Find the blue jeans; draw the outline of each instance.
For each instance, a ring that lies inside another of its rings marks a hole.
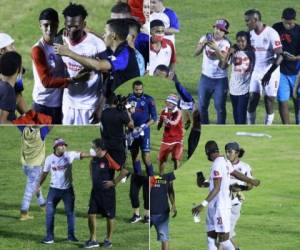
[[[68,238],[74,236],[75,226],[74,204],[75,200],[75,196],[74,192],[73,187],[71,187],[67,189],[59,189],[50,187],[49,190],[47,198],[46,215],[46,220],[47,238],[54,239],[54,218],[57,204],[62,200],[63,200],[64,204],[65,212],[67,216],[68,232]]]
[[[168,228],[169,220],[169,213],[165,213],[167,214],[151,214],[150,217],[150,224],[151,226],[154,225],[157,233],[157,240],[160,241],[168,241],[169,237],[169,226]]]
[[[247,109],[249,98],[249,93],[248,93],[244,95],[230,95],[231,103],[232,101],[233,115],[235,124],[246,124],[247,120]]]
[[[24,167],[23,165],[23,171],[26,176],[27,176],[27,181],[21,205],[21,212],[28,212],[32,198],[36,191],[37,187],[39,183],[42,170],[42,167],[38,166],[34,167],[30,167],[25,165]],[[41,191],[40,190],[37,194],[36,192],[37,201],[39,206],[45,205],[45,200],[43,196]]]
[[[199,82],[198,89],[199,110],[202,124],[209,124],[209,119],[208,110],[210,99],[213,94],[214,100],[214,105],[217,115],[217,124],[225,124],[226,120],[226,100],[228,88],[228,78],[222,78],[216,79],[208,77],[202,74]]]

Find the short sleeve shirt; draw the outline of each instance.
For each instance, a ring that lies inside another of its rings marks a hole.
[[[79,160],[80,158],[80,152],[71,151],[67,151],[61,156],[60,157],[54,154],[54,153],[50,155],[46,158],[45,163],[43,170],[43,172],[51,172],[51,174],[50,187],[60,189],[67,189],[71,187],[72,185],[72,164],[74,160]]]
[[[15,113],[16,107],[16,98],[15,89],[8,83],[0,80],[0,109],[9,112],[7,120],[12,121],[17,118],[16,117]]]

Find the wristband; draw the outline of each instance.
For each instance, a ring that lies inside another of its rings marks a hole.
[[[203,200],[201,204],[204,208],[205,207],[208,205],[208,202],[205,200]]]

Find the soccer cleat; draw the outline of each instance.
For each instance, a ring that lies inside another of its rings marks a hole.
[[[50,237],[45,237],[42,241],[41,243],[46,244],[53,244],[54,243],[54,239]]]
[[[106,248],[112,248],[112,243],[107,239],[106,238],[102,244],[101,242],[101,247]]]
[[[20,221],[26,221],[34,218],[35,217],[31,216],[27,213],[21,213],[20,217]]]
[[[85,242],[84,247],[85,248],[94,248],[99,247],[99,242],[95,240],[89,240]]]
[[[148,215],[147,217],[145,214],[143,221],[145,224],[148,223],[150,223],[150,219]]]
[[[133,224],[134,223],[138,222],[138,221],[142,220],[142,217],[140,215],[136,215],[135,212],[131,218],[130,218],[129,222]]]

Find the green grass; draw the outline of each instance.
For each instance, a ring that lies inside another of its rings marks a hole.
[[[285,127],[281,126],[266,127],[262,126],[251,127],[239,126],[204,126],[197,151],[183,167],[175,173],[176,177],[174,184],[178,214],[176,218],[170,220],[170,249],[174,250],[189,249],[206,249],[206,236],[205,221],[206,211],[201,214],[201,224],[194,224],[191,212],[192,204],[201,202],[208,194],[208,189],[199,189],[196,184],[196,172],[203,171],[208,179],[211,163],[206,158],[204,151],[204,146],[207,140],[217,140],[222,153],[226,143],[234,140],[239,142],[246,152],[242,160],[251,166],[255,177],[261,180],[261,185],[246,194],[246,200],[242,209],[242,214],[237,226],[237,241],[241,248],[247,250],[265,249],[282,250],[297,249],[300,243],[299,236],[300,227],[298,222],[298,218],[300,214],[299,209],[298,195],[300,190],[298,183],[300,157],[298,150],[300,131],[296,126]],[[261,137],[236,136],[237,131],[261,133],[267,133],[273,138]],[[159,249],[160,245],[156,240],[156,233],[153,227],[151,233],[151,250]]]
[[[46,246],[39,243],[45,235],[45,214],[40,211],[35,198],[33,198],[30,212],[36,217],[32,220],[23,222],[19,221],[19,211],[25,185],[26,179],[21,167],[20,158],[20,134],[16,127],[0,127],[1,146],[0,155],[1,160],[0,181],[0,249],[19,249],[35,250],[40,249],[76,249],[81,247],[84,241],[88,240],[89,234],[87,222],[87,208],[89,200],[91,185],[89,174],[89,160],[74,161],[73,166],[73,181],[76,198],[75,204],[76,224],[76,235],[80,241],[79,245],[65,242],[67,235],[67,228],[66,217],[63,211],[63,202],[59,203],[57,213],[55,219],[55,237],[56,243],[52,246]],[[126,184],[119,184],[117,187],[117,207],[116,228],[113,237],[113,245],[115,249],[140,250],[148,250],[148,225],[141,223],[129,224],[128,219],[133,215],[129,198],[129,183],[127,180]],[[68,150],[89,151],[91,140],[99,136],[99,127],[94,126],[84,127],[54,127],[46,141],[46,155],[52,154],[52,143],[54,138],[59,137],[64,137],[69,145]],[[106,220],[103,218],[98,218],[97,223],[97,238],[101,241],[104,239],[106,230]],[[42,188],[45,197],[48,191],[50,177],[49,175]]]
[[[282,1],[280,0],[267,0],[263,1],[257,0],[209,0],[203,1],[187,0],[183,1],[177,0],[166,0],[164,5],[173,9],[177,14],[181,23],[180,32],[176,36],[176,44],[177,58],[176,71],[180,80],[191,92],[196,98],[197,94],[197,88],[201,73],[202,55],[194,59],[193,55],[196,45],[202,35],[213,31],[212,27],[215,21],[220,18],[226,18],[230,23],[229,33],[228,38],[235,44],[235,34],[241,30],[246,30],[246,26],[244,20],[244,13],[247,9],[256,8],[260,10],[262,14],[262,18],[263,22],[271,26],[276,22],[280,21],[282,10],[287,7],[292,7],[299,11],[300,7],[300,2],[291,0]],[[262,125],[265,111],[263,102],[261,100],[257,112],[257,123]],[[228,96],[226,107],[227,111],[227,123],[233,124],[232,105]],[[215,123],[216,119],[215,113],[213,105],[213,101],[211,101],[209,111],[211,123]],[[290,119],[291,123],[295,123],[292,102],[289,103]],[[273,124],[281,124],[281,122],[276,102],[275,119]]]

